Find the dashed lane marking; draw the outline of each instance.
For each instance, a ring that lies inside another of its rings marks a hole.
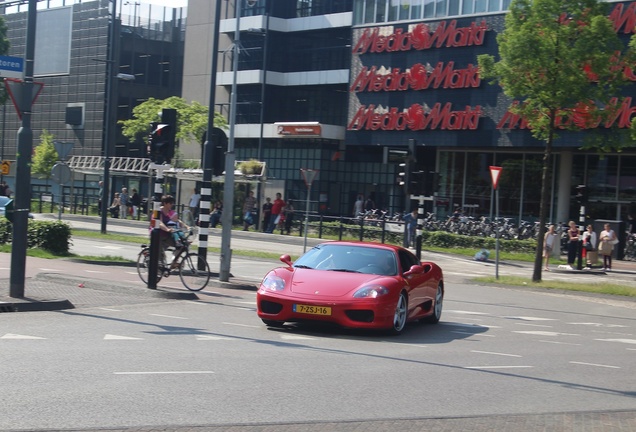
[[[237,323],[223,322],[222,324],[234,326],[252,328],[260,328],[264,326],[254,325],[250,325]]]
[[[187,320],[188,318],[186,317],[174,316],[158,314],[150,314],[148,315],[153,316],[167,318],[176,319]]]
[[[539,340],[539,342],[557,344],[566,345],[579,346],[583,344],[564,342],[557,341],[543,340]]]
[[[113,372],[114,375],[150,375],[183,374],[214,374],[214,371],[124,371],[122,372]]]
[[[533,368],[533,366],[529,366],[525,365],[515,366],[509,365],[507,366],[466,366],[462,368],[465,369],[505,369],[524,368]]]
[[[502,318],[515,320],[530,321],[555,321],[558,319],[545,318],[539,317],[519,316],[503,316]]]
[[[568,363],[574,364],[590,366],[607,368],[616,369],[620,369],[622,368],[618,366],[608,365],[598,364],[582,362],[571,361]]]
[[[195,340],[212,340],[216,341],[221,340],[238,340],[240,339],[222,336],[204,335],[197,335]]]
[[[540,331],[513,331],[513,333],[525,334],[543,336],[580,336],[579,334],[563,333],[558,332]]]
[[[573,322],[567,324],[574,325],[579,325],[590,326],[599,327],[618,328],[624,328],[629,327],[625,325],[609,324],[600,323],[586,322]]]
[[[446,310],[444,311],[446,314],[451,313],[461,314],[476,315],[489,315],[486,313],[469,311],[455,310]]]
[[[519,358],[523,356],[520,355],[503,353],[491,352],[484,351],[472,350],[470,351],[474,353],[487,354],[494,355],[511,357],[515,357]]]
[[[42,340],[47,338],[33,336],[8,333],[1,337],[0,338],[1,339],[24,340]]]
[[[475,336],[494,337],[496,336],[494,335],[487,334],[481,333],[477,333],[461,331],[451,331],[451,333],[461,334]]]
[[[547,325],[536,324],[524,323],[515,323],[516,325],[527,326],[535,327],[548,328],[553,328],[553,326]]]
[[[122,310],[107,308],[98,308],[98,309],[106,311],[119,312],[123,311]]]
[[[110,334],[106,334],[104,337],[104,340],[143,340],[142,338],[130,337],[126,336],[114,335]]]
[[[629,344],[636,344],[636,340],[634,339],[596,339],[594,340],[598,341],[615,342]]]

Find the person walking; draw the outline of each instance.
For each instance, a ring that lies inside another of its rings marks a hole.
[[[286,234],[290,234],[291,229],[294,216],[294,210],[295,212],[292,199],[288,200],[285,206],[283,211],[285,218],[285,226],[284,224]]]
[[[267,232],[270,223],[271,217],[271,211],[273,204],[271,203],[271,199],[270,197],[266,197],[265,203],[263,204],[262,209],[263,216],[262,229],[263,232]]]
[[[119,194],[120,202],[120,211],[119,216],[122,220],[127,218],[128,211],[129,199],[128,191],[126,187],[122,187],[121,193]]]
[[[582,255],[585,260],[587,269],[590,269],[592,265],[596,264],[598,260],[597,243],[597,234],[595,233],[591,224],[588,224],[586,230],[583,234],[583,246]]]
[[[615,233],[611,228],[609,223],[604,223],[604,230],[600,233],[599,240],[599,244],[598,248],[599,252],[603,257],[603,271],[611,271],[612,267],[612,255],[614,247],[617,241],[617,238]]]
[[[192,216],[192,220],[197,223],[199,212],[199,207],[201,196],[198,189],[196,188],[195,188],[193,193],[190,198],[189,205],[190,212]]]
[[[568,265],[570,269],[574,269],[574,265],[579,245],[579,229],[574,221],[570,221],[568,231]]]
[[[353,211],[353,218],[360,217],[363,212],[364,208],[364,203],[363,196],[362,194],[358,194],[357,198],[354,204]]]
[[[548,229],[544,237],[543,250],[543,255],[545,262],[544,271],[550,271],[549,266],[549,259],[554,247],[558,235],[557,234],[555,229],[555,225],[551,224]]]
[[[280,221],[281,214],[283,209],[285,205],[285,201],[281,199],[282,197],[281,193],[276,193],[276,197],[273,203],[272,208],[270,222],[267,232],[269,233],[273,233],[276,226]]]
[[[404,217],[404,221],[406,225],[407,242],[406,240],[407,247],[415,247],[415,239],[417,227],[418,217],[418,210],[414,208],[411,212]]]
[[[244,223],[243,231],[249,231],[249,226],[254,223],[253,217],[254,209],[256,205],[256,199],[254,195],[254,192],[250,190],[244,201],[243,208],[243,225]]]
[[[139,210],[141,203],[141,197],[138,192],[136,188],[133,188],[131,191],[132,193],[129,200],[132,207],[132,217],[133,219],[137,219],[139,215]]]

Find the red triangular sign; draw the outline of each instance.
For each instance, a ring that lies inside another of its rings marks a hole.
[[[493,166],[489,166],[492,180],[493,187],[496,191],[498,184],[499,179],[502,169],[502,167]]]

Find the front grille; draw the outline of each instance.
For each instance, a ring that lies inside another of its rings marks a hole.
[[[282,308],[282,304],[264,300],[263,299],[260,303],[260,309],[263,313],[272,314],[277,314],[281,312]]]
[[[370,310],[348,310],[344,312],[350,320],[354,321],[371,323],[374,319],[374,312]]]

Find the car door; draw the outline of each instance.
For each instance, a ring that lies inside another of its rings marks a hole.
[[[428,275],[421,273],[419,274],[412,274],[405,276],[403,276],[410,288],[409,295],[409,309],[411,309],[410,315],[419,313],[419,309],[414,309],[419,305],[425,302],[430,296],[428,283]],[[406,272],[414,265],[420,265],[419,261],[415,255],[406,250],[400,250],[398,253],[402,274]]]

